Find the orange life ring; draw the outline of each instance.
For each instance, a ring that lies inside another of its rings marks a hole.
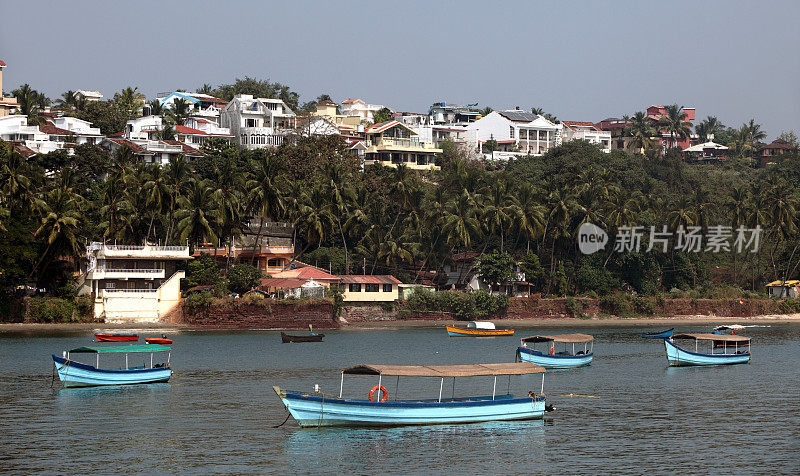
[[[380,399],[381,402],[386,402],[388,399],[388,392],[386,388],[384,386],[380,385],[380,386],[377,385],[373,387],[372,388],[369,393],[369,399],[370,401],[374,401],[374,395],[375,393],[379,388],[382,393],[382,397]]]

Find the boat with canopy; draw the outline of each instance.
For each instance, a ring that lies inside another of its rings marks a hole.
[[[643,332],[641,335],[642,338],[647,338],[660,339],[667,338],[671,337],[674,333],[674,328],[663,331],[653,332]]]
[[[576,334],[545,335],[536,335],[521,339],[521,343],[517,350],[517,359],[526,362],[531,362],[546,368],[561,369],[574,368],[589,365],[593,358],[593,336],[585,334],[574,333]],[[544,343],[544,351],[535,349],[536,343]],[[560,345],[558,350],[556,344],[563,344],[563,349]]]
[[[168,381],[172,373],[170,365],[171,347],[156,344],[94,347],[80,347],[64,352],[62,357],[52,355],[56,370],[62,383],[66,387],[98,386],[105,385],[123,385],[162,382]],[[124,367],[115,369],[100,369],[100,354],[107,355],[124,355]],[[72,354],[95,354],[95,366],[71,360]],[[145,358],[141,366],[131,366],[129,360],[129,354],[140,355],[149,353],[149,359]],[[155,354],[167,352],[166,360],[155,360]]]
[[[291,415],[301,427],[338,426],[385,426],[466,423],[500,420],[520,420],[542,418],[545,411],[544,378],[545,368],[526,362],[513,363],[450,365],[358,365],[342,370],[339,396],[324,395],[315,385],[316,392],[303,392],[286,390],[276,386],[272,387]],[[431,399],[397,399],[400,377],[440,378],[439,396]],[[492,395],[461,397],[455,397],[455,379],[461,377],[493,377]],[[343,398],[344,375],[372,376],[377,377],[377,384],[369,391],[369,399]],[[523,397],[516,397],[510,393],[511,377],[542,373],[542,387],[539,393],[532,391]],[[508,377],[508,387],[505,394],[497,394],[498,377]],[[390,377],[395,377],[395,395],[391,400],[385,385]],[[453,379],[451,397],[447,398],[443,395],[445,379]]]
[[[468,323],[466,328],[449,325],[445,325],[449,336],[485,337],[514,335],[514,329],[496,329],[494,323],[486,321],[472,321]]]
[[[674,335],[670,338],[664,340],[669,366],[719,365],[746,363],[750,361],[750,338],[745,336],[707,333],[703,334],[683,333]],[[679,347],[672,341],[694,339],[695,343],[694,352]],[[706,341],[710,343],[710,353],[706,354],[699,352],[699,341]],[[723,342],[723,351],[715,353],[715,342]]]

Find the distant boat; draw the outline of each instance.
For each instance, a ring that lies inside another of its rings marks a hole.
[[[746,363],[750,361],[750,338],[743,336],[716,334],[676,334],[669,338],[664,340],[669,366],[723,365]],[[695,339],[695,350],[692,352],[679,347],[672,341],[676,339]],[[700,353],[698,349],[700,341],[711,341],[711,353],[707,354]],[[724,348],[723,352],[714,353],[715,342],[723,342]]]
[[[62,357],[52,355],[55,367],[60,379],[65,387],[73,387],[140,384],[144,383],[167,382],[171,376],[172,372],[170,365],[170,347],[154,344],[141,345],[114,346],[102,347],[80,347],[64,352]],[[125,368],[113,369],[100,369],[100,358],[100,354],[125,354]],[[131,367],[128,363],[128,358],[131,353],[135,354],[150,353],[149,365]],[[95,354],[96,360],[94,366],[88,364],[76,362],[71,359],[72,354],[83,354],[90,353]],[[156,363],[153,355],[157,352],[168,352],[167,356],[165,361]]]
[[[288,334],[281,332],[282,343],[293,343],[316,342],[322,342],[326,334],[315,334],[313,331],[313,327],[310,323],[308,327],[310,334],[308,335],[294,335]]]
[[[148,344],[155,344],[168,345],[173,343],[173,340],[168,338],[163,337],[159,338],[157,337],[153,337],[155,338],[145,338],[145,342]]]
[[[543,392],[544,368],[527,362],[513,363],[455,365],[360,365],[342,370],[342,379],[338,396],[321,393],[318,387],[312,392],[291,391],[274,386],[274,390],[290,413],[301,427],[338,426],[382,426],[448,424],[501,420],[521,420],[542,418],[545,411],[545,396]],[[382,377],[397,377],[397,386],[401,376],[441,378],[438,398],[390,400],[388,392],[382,384],[387,382]],[[492,395],[448,398],[442,396],[445,378],[470,377],[476,376],[494,377]],[[516,397],[512,394],[497,395],[497,376],[524,375],[542,373],[542,392],[530,391],[528,395]],[[344,377],[346,375],[377,376],[377,384],[369,391],[369,399],[343,398]]]
[[[287,334],[285,332],[281,332],[281,337],[282,343],[293,343],[316,342],[322,342],[326,334],[295,335]]]
[[[94,335],[98,342],[111,342],[134,341],[139,341],[139,336],[135,334],[111,334],[95,333]]]
[[[667,330],[658,332],[644,333],[640,334],[642,338],[656,338],[654,339],[668,338],[672,336],[674,332],[674,328],[672,328]]]
[[[548,368],[564,369],[573,368],[589,365],[593,359],[593,336],[585,334],[563,334],[559,335],[539,335],[523,338],[517,350],[517,356],[519,360],[536,364]],[[535,350],[535,343],[549,343],[549,351]],[[556,343],[564,345],[563,350],[556,350]],[[583,344],[585,348],[576,350],[575,344]],[[571,343],[571,351],[569,346]]]
[[[445,326],[449,336],[467,336],[478,337],[514,335],[514,329],[496,329],[494,323],[486,321],[472,321],[468,323],[466,328],[447,325]]]

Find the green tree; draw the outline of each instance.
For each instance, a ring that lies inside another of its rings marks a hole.
[[[656,123],[657,127],[662,131],[669,134],[671,140],[670,147],[677,147],[677,138],[685,139],[691,136],[691,124],[686,120],[687,114],[683,111],[683,107],[674,104],[665,106],[665,113]]]
[[[228,270],[228,286],[231,291],[239,294],[243,294],[257,287],[260,283],[261,278],[263,277],[262,273],[259,269],[247,264],[240,263],[233,266]]]
[[[377,124],[380,123],[387,122],[393,120],[393,112],[388,108],[384,107],[373,114],[373,123]]]
[[[116,105],[120,109],[127,120],[138,116],[145,104],[145,97],[142,93],[138,92],[138,87],[130,87],[130,86],[114,94],[113,100]]]
[[[511,282],[517,277],[514,271],[516,264],[508,253],[495,251],[488,254],[484,254],[479,257],[476,269],[479,276],[487,282],[493,285],[497,285]]]

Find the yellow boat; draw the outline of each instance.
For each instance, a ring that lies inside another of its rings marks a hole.
[[[496,329],[494,324],[490,322],[473,321],[468,323],[467,327],[465,328],[448,325],[446,327],[449,336],[468,336],[477,337],[500,336],[514,335],[514,329]]]

